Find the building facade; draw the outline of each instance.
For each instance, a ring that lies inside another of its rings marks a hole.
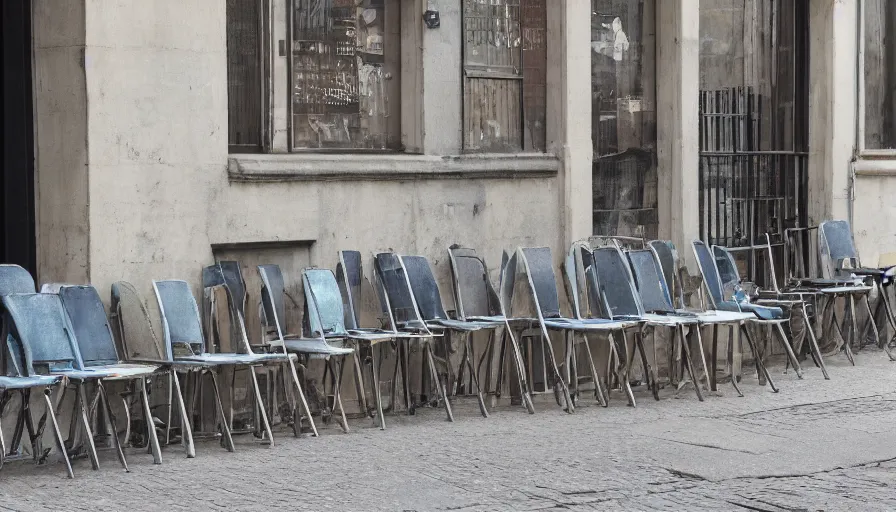
[[[896,249],[896,237],[885,228],[896,216],[888,191],[896,189],[896,145],[889,24],[896,17],[885,0],[724,1],[714,0],[168,0],[141,2],[92,0],[5,2],[4,33],[29,37],[34,174],[4,190],[7,199],[33,197],[33,234],[14,228],[28,219],[6,213],[4,229],[23,243],[6,243],[6,258],[31,266],[41,281],[93,282],[101,291],[120,278],[132,281],[148,294],[153,278],[184,278],[199,286],[200,268],[218,259],[237,259],[250,269],[260,263],[280,263],[295,288],[303,266],[334,267],[339,249],[357,249],[367,256],[390,249],[427,256],[433,263],[447,304],[451,304],[446,248],[454,243],[477,248],[494,269],[503,250],[526,244],[552,247],[557,261],[572,241],[596,234],[629,234],[670,239],[681,247],[698,237],[736,245],[749,242],[750,234],[815,224],[830,217],[852,219],[860,252],[868,265]],[[759,183],[744,196],[745,176],[758,176]],[[32,243],[27,255],[10,250]]]

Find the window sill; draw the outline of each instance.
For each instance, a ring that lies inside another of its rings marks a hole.
[[[896,153],[892,153],[888,159],[878,154],[872,159],[867,159],[863,158],[855,161],[853,165],[856,176],[896,176]]]
[[[441,156],[397,154],[380,155],[362,154],[341,154],[337,155],[317,154],[231,154],[228,163],[228,175],[231,182],[344,181],[357,180],[395,181],[429,179],[500,179],[543,178],[556,176],[560,168],[560,158],[551,154],[496,154]]]

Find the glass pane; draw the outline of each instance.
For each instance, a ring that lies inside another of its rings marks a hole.
[[[464,0],[464,56],[467,69],[476,68],[495,73],[505,73],[509,75],[521,75],[520,34],[520,0]]]
[[[393,74],[387,67],[387,53],[396,50],[391,46],[398,43],[390,35],[394,28],[386,26],[387,12],[384,0],[294,0],[292,55],[292,111],[293,147],[298,148],[388,149],[398,147],[397,137],[392,134],[390,95]]]
[[[865,82],[865,148],[870,149],[896,149],[896,39],[892,29],[896,28],[896,4],[888,0],[865,0],[865,42],[864,46],[865,64],[864,76]]]
[[[655,95],[656,91],[655,0],[592,0],[591,48],[592,62],[592,140],[594,151],[593,176],[594,234],[656,237],[658,227],[657,210],[656,129]]]
[[[228,108],[229,145],[238,147],[256,148],[261,146],[262,98],[260,15],[260,0],[227,0],[226,8],[227,26]]]

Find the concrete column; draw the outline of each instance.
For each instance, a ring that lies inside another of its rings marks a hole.
[[[858,91],[856,82],[857,48],[857,0],[810,0],[810,85],[809,136],[809,223],[815,224],[828,219],[849,219],[850,168],[855,152]]]
[[[657,2],[657,68],[658,190],[659,236],[674,241],[684,262],[688,265],[692,274],[697,273],[689,243],[699,237],[699,207],[698,184],[699,154],[698,106],[699,82],[699,0],[663,0]]]
[[[593,228],[591,115],[591,52],[590,48],[591,32],[591,0],[563,0],[556,4],[548,2],[548,118],[547,123],[548,149],[562,158],[563,202],[561,218],[564,226],[561,245],[567,248],[573,241],[591,236]],[[557,33],[560,37],[549,37]]]

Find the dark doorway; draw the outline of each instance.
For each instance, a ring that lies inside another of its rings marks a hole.
[[[0,5],[0,20],[2,24],[2,48],[3,86],[2,167],[0,171],[0,251],[0,262],[20,264],[34,274],[36,270],[35,208],[34,177],[34,135],[32,89],[31,0],[1,0]]]

